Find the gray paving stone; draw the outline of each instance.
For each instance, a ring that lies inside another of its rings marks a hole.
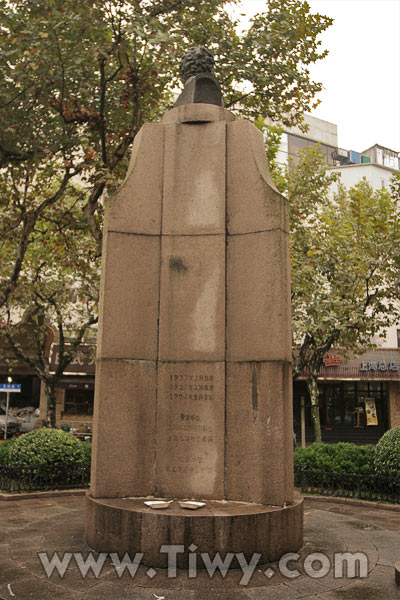
[[[394,570],[386,567],[378,567],[371,572],[368,578],[357,581],[335,590],[320,594],[321,599],[326,600],[399,600],[400,596],[400,588],[395,584],[394,577]]]
[[[271,580],[266,580],[262,569],[257,570],[248,586],[238,585],[242,574],[231,572],[223,579],[217,576],[211,579],[203,571],[195,580],[188,579],[187,574],[179,573],[177,579],[168,579],[162,569],[153,580],[147,577],[145,567],[141,567],[133,580],[126,574],[120,581],[108,563],[98,580],[91,575],[83,580],[74,562],[62,581],[57,574],[48,580],[37,557],[37,551],[80,552],[85,553],[89,550],[83,538],[85,507],[85,497],[65,497],[48,500],[30,500],[0,503],[0,599],[13,600],[6,586],[10,584],[16,600],[110,600],[156,600],[156,596],[162,596],[167,600],[377,600],[400,600],[400,590],[394,583],[393,563],[400,558],[400,528],[396,524],[399,514],[385,510],[365,511],[359,507],[345,506],[346,514],[342,514],[339,506],[326,504],[327,510],[307,508],[305,522],[305,546],[300,552],[299,564],[294,566],[301,571],[303,558],[313,552],[322,551],[332,560],[334,552],[361,551],[367,552],[372,570],[367,580],[335,579],[332,572],[322,579],[314,579],[303,576],[293,580],[284,579],[279,573]]]
[[[399,535],[386,530],[375,529],[368,532],[368,538],[375,544],[378,555],[378,564],[389,566],[393,566],[396,561],[400,560],[400,537]]]
[[[287,581],[286,584],[289,588],[293,588],[297,593],[299,598],[308,597],[306,596],[315,595],[324,592],[330,589],[329,583],[324,583],[323,578],[319,579],[315,579],[308,577],[301,577],[291,581]]]
[[[285,584],[279,584],[275,586],[262,587],[254,588],[245,590],[246,595],[252,600],[288,600],[295,599],[300,597],[296,590],[290,587]]]
[[[26,576],[26,574],[23,569],[20,569],[16,563],[10,559],[4,559],[3,556],[0,562],[0,587],[7,584]]]
[[[194,592],[187,590],[168,590],[156,588],[149,588],[135,587],[120,583],[113,583],[107,582],[96,586],[83,596],[83,600],[108,600],[118,598],[118,600],[156,600],[156,597],[162,597],[166,600],[195,600]]]
[[[12,584],[10,581],[11,590],[15,597],[15,600],[60,600],[79,600],[83,596],[75,590],[63,589],[59,587],[28,574],[13,581]],[[8,600],[12,600],[13,596],[9,592],[7,584],[2,584],[0,587],[0,597]]]

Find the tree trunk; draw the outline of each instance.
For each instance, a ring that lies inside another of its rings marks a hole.
[[[45,391],[47,398],[47,408],[48,422],[51,428],[56,428],[56,389],[54,384],[46,382],[45,385]]]
[[[307,380],[307,388],[310,396],[311,404],[311,412],[312,420],[314,435],[314,442],[321,442],[321,431],[319,413],[319,394],[317,381],[317,377],[310,374]]]

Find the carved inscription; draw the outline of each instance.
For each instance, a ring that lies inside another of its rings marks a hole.
[[[213,394],[214,390],[213,379],[214,379],[213,375],[193,375],[175,373],[170,375],[170,400],[183,400],[200,401],[204,400],[209,401],[213,401]]]
[[[217,472],[223,468],[224,434],[224,370],[212,364],[175,363],[163,365],[162,387],[160,397],[159,414],[163,416],[164,425],[162,436],[164,440],[162,452],[159,456],[159,473],[161,480],[165,480],[172,488],[176,485],[177,491],[175,495],[207,497],[216,497],[215,480],[221,481],[223,474]]]
[[[183,449],[188,445],[187,451],[197,445],[196,456],[182,455],[181,464],[166,465],[165,470],[169,473],[205,474],[213,472],[210,467],[205,466],[207,455],[202,448],[202,444],[214,444],[213,426],[204,422],[208,418],[207,411],[201,410],[201,415],[194,412],[196,408],[200,408],[199,403],[213,401],[214,385],[214,378],[213,374],[197,373],[184,373],[175,372],[170,374],[169,392],[170,400],[181,402],[186,409],[188,404],[193,402],[193,411],[183,410],[169,423],[169,434],[166,442],[174,446],[182,445]]]

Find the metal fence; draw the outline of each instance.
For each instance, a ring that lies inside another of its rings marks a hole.
[[[85,488],[89,486],[90,472],[90,467],[86,464],[75,468],[72,477],[65,474],[51,474],[47,465],[43,465],[43,469],[30,469],[22,468],[0,464],[0,491],[8,493],[14,492],[18,493],[30,491],[59,490],[66,489]]]
[[[317,471],[298,468],[295,472],[295,485],[300,487],[302,493],[335,497],[355,498],[374,501],[380,501],[400,504],[400,478],[391,478],[373,473],[365,474],[338,473]],[[87,464],[76,467],[72,477],[62,474],[52,475],[47,465],[43,465],[43,470],[31,470],[0,464],[0,491],[9,493],[14,492],[19,493],[29,491],[84,488],[88,487],[90,478],[90,468]]]
[[[301,469],[295,471],[295,482],[298,487],[301,487],[301,492],[305,494],[312,494],[336,497],[356,498],[366,500],[388,502],[396,504],[400,504],[400,478],[387,477],[374,473],[362,474],[342,473],[326,472]]]

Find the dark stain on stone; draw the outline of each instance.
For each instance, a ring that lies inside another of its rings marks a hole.
[[[255,424],[257,418],[258,412],[258,388],[257,371],[257,367],[256,363],[252,363],[252,399],[253,419]]]
[[[174,256],[170,256],[169,261],[169,268],[177,273],[185,273],[188,269],[187,265],[185,263],[181,257]]]
[[[373,530],[378,528],[374,525],[367,523],[359,521],[350,521],[352,522],[348,522],[348,525],[356,529],[369,530]]]

